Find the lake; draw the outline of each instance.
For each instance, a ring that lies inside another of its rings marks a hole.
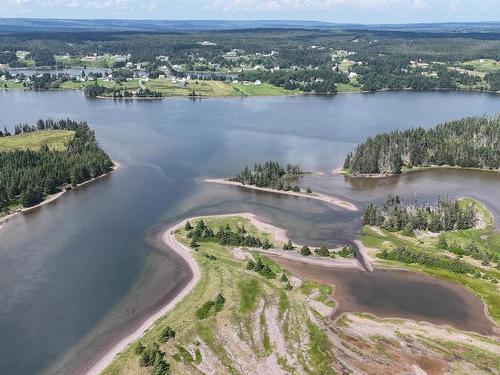
[[[69,118],[89,121],[102,147],[122,166],[110,176],[64,195],[61,199],[26,215],[17,216],[0,228],[0,372],[11,374],[42,373],[76,373],[85,368],[107,347],[138,325],[145,316],[168,300],[190,278],[186,266],[158,243],[158,233],[166,226],[188,216],[249,211],[287,230],[294,241],[314,245],[338,245],[356,238],[361,227],[360,212],[349,212],[314,201],[204,183],[203,178],[232,176],[245,165],[270,159],[300,164],[303,169],[327,172],[342,164],[345,154],[367,137],[382,131],[420,126],[429,127],[443,121],[500,111],[500,96],[481,93],[439,92],[389,92],[373,94],[351,94],[332,97],[240,98],[203,100],[171,99],[159,101],[122,101],[86,99],[81,92],[29,92],[0,90],[1,125],[12,127],[19,122],[33,122],[40,118]],[[349,200],[360,206],[381,200],[390,192],[430,199],[447,193],[454,197],[471,196],[482,201],[499,217],[500,205],[498,198],[499,174],[453,170],[412,173],[398,178],[354,180],[340,176],[304,176],[301,185]]]

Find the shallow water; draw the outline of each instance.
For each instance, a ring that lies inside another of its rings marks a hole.
[[[400,270],[377,269],[373,272],[364,272],[359,270],[341,269],[334,269],[300,262],[290,261],[283,258],[270,256],[269,257],[301,278],[309,279],[334,286],[334,298],[338,303],[338,307],[334,314],[334,319],[344,312],[367,312],[380,317],[390,318],[395,317],[431,322],[437,324],[446,324],[464,330],[490,335],[494,334],[491,323],[485,315],[482,301],[458,285],[412,272]]]
[[[64,195],[61,199],[34,212],[14,218],[0,228],[0,372],[12,374],[77,372],[115,340],[140,323],[140,319],[160,305],[187,280],[186,267],[175,256],[163,251],[156,236],[159,229],[187,216],[248,211],[259,215],[275,225],[288,229],[293,240],[314,245],[337,245],[353,239],[360,232],[360,213],[349,212],[315,201],[203,183],[203,178],[231,176],[245,165],[269,159],[301,164],[304,169],[328,171],[341,164],[346,153],[367,137],[381,131],[418,125],[429,127],[441,121],[500,111],[500,96],[476,93],[378,93],[374,95],[341,95],[334,97],[249,98],[245,99],[134,101],[92,100],[77,92],[47,92],[1,91],[0,96],[1,123],[11,127],[18,122],[33,122],[39,118],[71,118],[88,121],[95,130],[102,147],[122,166],[108,178]],[[429,171],[380,180],[352,180],[339,176],[306,176],[301,183],[315,190],[348,199],[361,206],[373,201],[380,201],[389,192],[418,196],[425,199],[448,193],[453,196],[470,195],[483,201],[498,216],[500,209],[498,197],[499,175],[490,173],[454,171]]]

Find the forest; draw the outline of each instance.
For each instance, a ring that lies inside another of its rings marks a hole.
[[[238,75],[239,80],[254,81],[258,79],[286,89],[299,89],[305,92],[333,94],[338,91],[338,84],[349,84],[366,91],[408,88],[419,90],[442,89],[498,89],[498,71],[490,73],[484,78],[485,86],[480,76],[460,68],[463,62],[476,59],[500,60],[500,35],[496,33],[452,33],[396,31],[388,32],[363,28],[358,30],[320,29],[316,30],[284,29],[259,29],[173,33],[133,32],[48,32],[0,33],[0,63],[8,64],[10,68],[35,66],[64,67],[74,58],[92,55],[101,56],[105,54],[128,56],[128,62],[141,64],[151,78],[156,78],[164,65],[174,75],[194,74],[198,72],[212,72]],[[120,75],[125,62],[115,60],[99,67],[113,69],[113,75]],[[25,51],[29,53],[23,58],[17,57],[15,51]],[[338,68],[348,60],[353,60],[343,71]],[[425,63],[427,67],[412,66],[412,62]],[[336,55],[336,50],[350,53],[345,56]],[[348,79],[350,74],[355,74],[357,78],[353,80]],[[85,66],[86,62],[79,62],[78,66]],[[72,57],[65,60],[56,56]],[[160,61],[159,56],[169,57]],[[210,40],[208,45],[201,42]]]
[[[489,117],[470,117],[445,123],[430,129],[419,127],[403,131],[397,130],[387,133],[379,134],[358,145],[355,151],[347,155],[343,167],[352,175],[375,174],[398,174],[402,172],[404,167],[410,169],[414,167],[445,166],[453,166],[467,168],[477,168],[497,170],[500,168],[500,115]]]
[[[20,205],[24,207],[28,207],[38,204],[49,195],[109,172],[112,168],[113,164],[109,157],[99,146],[96,140],[95,135],[86,122],[77,122],[69,119],[57,121],[50,120],[38,120],[35,125],[21,124],[16,126],[14,132],[18,134],[46,130],[56,130],[61,129],[74,131],[75,135],[68,143],[66,150],[50,150],[47,145],[42,145],[39,151],[25,150],[20,150],[0,152],[0,212],[7,211],[11,205]],[[9,137],[13,135],[5,128],[1,135]]]
[[[272,161],[268,161],[263,164],[256,163],[252,170],[247,166],[235,177],[228,179],[231,181],[239,182],[244,185],[254,185],[258,187],[264,187],[279,190],[300,192],[300,188],[296,185],[291,186],[289,179],[305,174],[298,165],[294,165],[288,164],[284,167],[277,162]],[[311,193],[310,188],[307,188],[307,192]]]
[[[380,227],[392,232],[401,231],[412,236],[414,230],[427,230],[433,232],[438,232],[468,229],[473,228],[477,224],[478,218],[477,212],[473,205],[466,205],[462,207],[457,200],[452,200],[447,197],[438,199],[436,204],[422,204],[418,205],[415,201],[404,203],[398,195],[389,194],[386,198],[383,206],[379,207],[373,204],[369,204],[366,208],[363,215],[363,225],[370,225]]]

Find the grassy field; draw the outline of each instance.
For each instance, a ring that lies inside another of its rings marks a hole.
[[[361,92],[361,88],[360,87],[356,87],[351,84],[348,84],[336,83],[337,90],[339,93],[348,92]]]
[[[483,59],[482,61],[478,59],[479,60],[474,60],[466,61],[461,64],[462,66],[466,66],[468,65],[474,67],[474,71],[485,73],[494,72],[492,71],[500,70],[500,63],[498,63],[494,60],[490,59]]]
[[[155,79],[144,82],[144,86],[152,90],[161,92],[165,97],[176,96],[188,96],[194,92],[197,96],[208,97],[237,96],[237,92],[229,85],[223,82],[218,81],[200,80],[195,80],[187,81],[186,86],[181,86],[172,82],[170,79]]]
[[[159,341],[160,333],[168,326],[176,331],[175,338],[159,345],[175,374],[193,374],[210,368],[216,374],[229,374],[248,373],[257,367],[264,373],[281,372],[285,369],[294,374],[300,369],[308,368],[308,373],[336,374],[330,366],[334,361],[330,343],[325,335],[322,317],[315,324],[307,314],[307,296],[300,287],[287,291],[279,278],[283,270],[267,259],[263,259],[277,274],[277,278],[267,278],[245,268],[246,260],[235,257],[231,248],[213,243],[200,242],[200,247],[192,253],[202,272],[201,279],[193,291],[180,302],[173,310],[160,320],[139,341],[145,348]],[[147,374],[151,371],[139,365],[139,355],[135,352],[139,343],[135,342],[119,355],[103,374]],[[258,232],[247,219],[233,217],[220,219],[207,218],[203,221],[216,232],[220,225],[228,225],[234,229],[243,225],[248,232],[256,234],[263,240],[269,236]],[[196,312],[204,303],[215,298],[218,293],[222,293],[226,301],[221,312],[211,314],[205,319],[198,319]],[[313,298],[327,298],[318,284],[311,283],[305,291],[316,294]],[[188,247],[190,242],[185,229],[177,230],[176,238]],[[248,251],[246,256],[253,256]]]
[[[135,91],[140,89],[139,79],[133,79],[118,84],[114,81],[106,81],[98,78],[97,83],[101,86],[105,87],[124,91],[125,90],[131,91]],[[66,81],[61,85],[61,89],[74,90],[78,89],[82,89],[88,86],[94,85],[95,83],[94,81],[76,82],[70,81]]]
[[[300,94],[302,92],[298,90],[287,90],[283,88],[274,86],[266,83],[262,83],[261,85],[246,85],[240,83],[234,84],[230,85],[241,95],[248,96],[279,96]]]
[[[74,135],[74,131],[66,130],[48,130],[44,131],[39,131],[31,133],[20,134],[7,137],[0,137],[0,152],[3,151],[24,150],[28,149],[36,151],[40,149],[41,145],[46,144],[51,149],[58,150],[62,150],[66,149],[68,142]]]
[[[466,287],[483,300],[488,307],[489,312],[494,320],[500,323],[500,297],[499,284],[495,284],[492,280],[500,280],[500,271],[495,264],[483,265],[478,261],[465,255],[462,259],[473,266],[476,272],[475,274],[465,273],[467,274],[456,273],[446,269],[440,269],[414,264],[408,264],[376,258],[376,262],[388,266],[395,266],[407,268],[412,270],[426,273],[439,278],[458,283]],[[369,247],[389,251],[395,247],[402,246],[412,250],[422,250],[452,259],[457,256],[449,251],[437,248],[437,237],[433,236],[419,237],[407,237],[398,232],[389,232],[379,228],[375,230],[366,226],[363,230],[362,243]],[[474,204],[486,224],[486,229],[474,229],[446,232],[444,235],[448,243],[465,246],[472,241],[481,250],[500,255],[500,234],[495,232],[493,225],[493,218],[487,209],[478,202],[470,199],[460,200],[460,205]]]

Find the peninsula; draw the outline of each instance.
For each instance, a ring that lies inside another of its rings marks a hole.
[[[0,223],[10,218],[15,214],[26,211],[55,200],[68,190],[108,174],[116,167],[108,156],[98,145],[94,133],[85,122],[78,122],[67,119],[58,121],[50,120],[38,120],[35,125],[23,124],[16,125],[13,134],[5,127],[0,133],[0,193]]]
[[[256,163],[251,171],[247,166],[235,177],[224,179],[205,179],[204,182],[214,183],[232,186],[237,186],[255,190],[314,199],[351,211],[357,211],[358,209],[354,204],[340,199],[330,195],[314,192],[308,187],[304,189],[295,184],[294,181],[299,177],[306,174],[297,166],[288,165],[284,167],[277,162],[269,161],[262,165]]]
[[[483,360],[491,362],[499,348],[499,343],[474,333],[467,333],[453,328],[409,320],[381,319],[367,314],[342,312],[334,321],[330,318],[343,302],[332,299],[333,287],[298,277],[272,260],[272,253],[267,256],[266,244],[278,243],[285,239],[283,230],[263,222],[252,214],[236,214],[188,218],[167,229],[163,236],[164,243],[188,261],[194,276],[178,296],[145,321],[137,331],[125,338],[111,351],[105,354],[89,373],[109,375],[129,371],[135,373],[146,370],[155,374],[188,374],[198,371],[202,373],[272,373],[283,374],[307,369],[313,373],[334,374],[344,368],[376,368],[381,371],[396,367],[402,369],[425,352],[428,359],[440,363],[440,343],[444,338],[453,344],[446,347],[455,354],[449,361],[451,368],[458,368],[465,362],[473,368],[483,365],[476,358],[461,354],[465,346],[481,351]],[[405,345],[393,344],[391,339],[395,326],[405,335],[402,340],[413,344],[411,353]],[[356,353],[360,345],[372,354],[361,363]],[[415,340],[420,335],[427,336],[434,346]],[[470,308],[477,312],[477,302],[467,299]],[[392,359],[390,363],[382,359],[390,351]],[[438,281],[436,287],[448,284]],[[312,256],[303,254],[304,259]]]

